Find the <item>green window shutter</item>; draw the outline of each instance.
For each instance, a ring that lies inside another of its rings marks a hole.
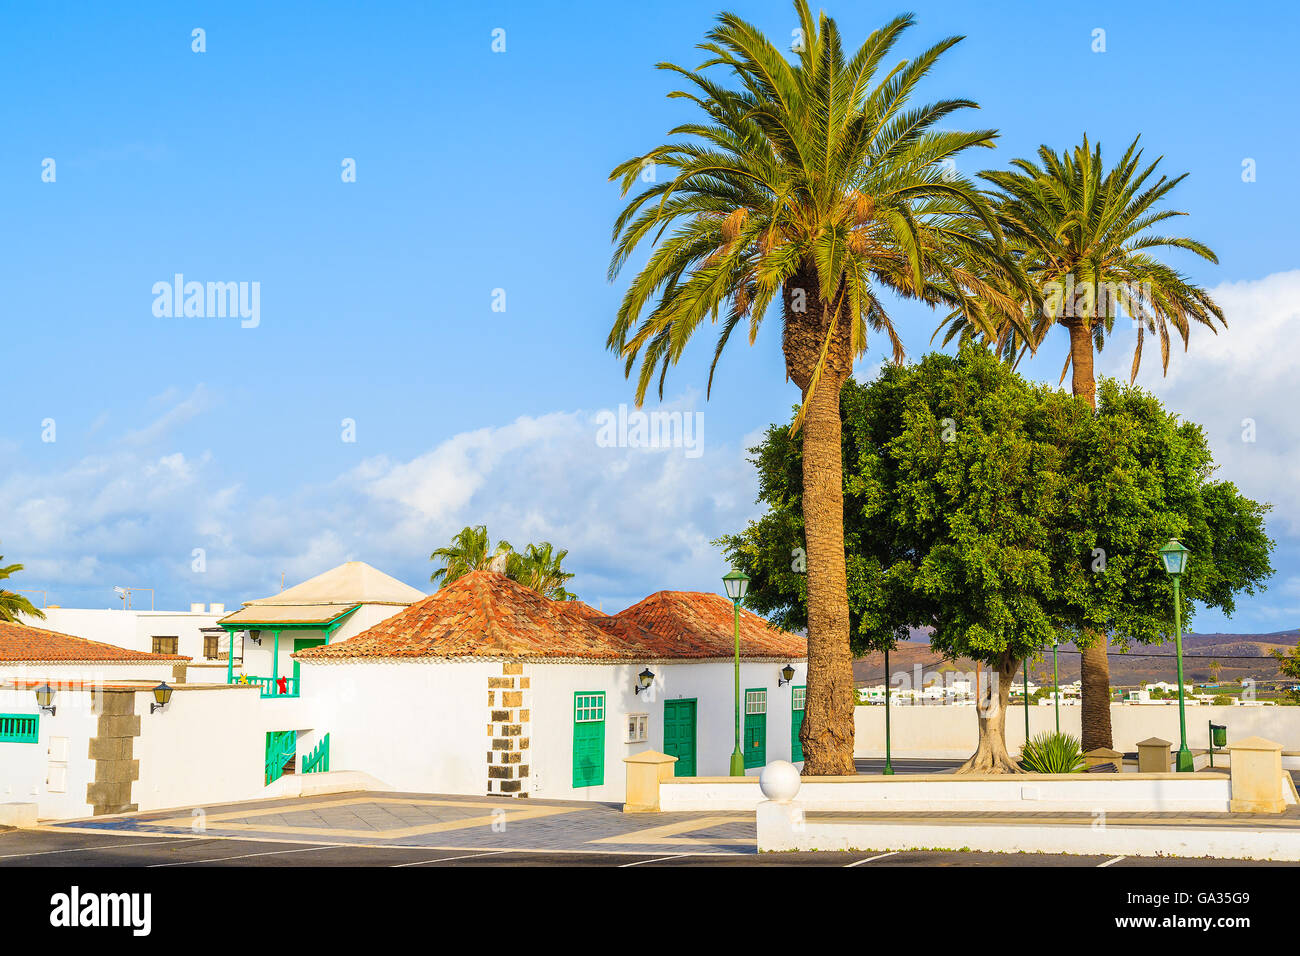
[[[0,742],[29,743],[39,743],[39,714],[0,714]]]
[[[573,774],[573,787],[577,788],[602,785],[604,776],[605,726],[605,692],[577,692],[574,699]]]
[[[760,688],[745,690],[745,708],[743,743],[744,768],[750,768],[766,766],[766,742],[767,690]]]
[[[792,687],[792,727],[791,746],[792,762],[798,762],[804,759],[799,735],[803,719],[806,702],[806,685]]]

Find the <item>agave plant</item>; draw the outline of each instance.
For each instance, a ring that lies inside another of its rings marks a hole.
[[[1080,772],[1084,766],[1084,761],[1078,738],[1067,734],[1053,733],[1043,733],[1029,740],[1022,749],[1021,762],[1023,769],[1031,772],[1053,774]]]

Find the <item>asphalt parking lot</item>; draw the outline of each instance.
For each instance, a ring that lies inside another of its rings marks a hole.
[[[188,867],[527,867],[534,866],[633,867],[804,866],[827,867],[1175,867],[1288,865],[1225,860],[984,853],[945,851],[864,851],[828,853],[678,852],[674,853],[568,852],[444,849],[416,846],[377,846],[304,843],[224,838],[176,837],[141,839],[140,834],[92,833],[52,830],[10,830],[0,834],[0,867],[128,867],[151,868]]]

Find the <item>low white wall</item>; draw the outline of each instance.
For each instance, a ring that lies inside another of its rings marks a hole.
[[[904,706],[891,708],[891,756],[963,759],[973,754],[978,740],[977,715],[975,706]],[[1285,751],[1300,751],[1300,707],[1194,705],[1186,708],[1188,744],[1193,750],[1208,748],[1208,722],[1227,726],[1228,743],[1257,735],[1281,743]],[[1136,752],[1137,742],[1155,736],[1172,742],[1176,748],[1180,738],[1177,702],[1170,705],[1111,704],[1114,749],[1128,753]],[[855,707],[855,757],[883,757],[885,708],[879,704]],[[1018,754],[1024,742],[1024,707],[1012,705],[1006,715],[1006,737],[1009,753]],[[1029,706],[1031,736],[1054,731],[1056,723],[1052,706]],[[1080,707],[1061,707],[1060,724],[1062,732],[1080,737]]]
[[[891,776],[813,777],[802,779],[796,802],[809,811],[925,811],[1118,812],[1227,812],[1232,794],[1228,775],[1131,774],[1004,775],[992,776],[914,775]],[[660,809],[665,812],[754,810],[764,799],[754,778],[733,782],[728,777],[663,782],[660,786]],[[1290,787],[1283,790],[1288,803],[1296,802]]]

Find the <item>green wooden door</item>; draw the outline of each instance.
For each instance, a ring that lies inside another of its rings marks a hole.
[[[804,715],[806,695],[806,685],[792,687],[792,717],[791,746],[792,762],[798,762],[804,759],[799,735]]]
[[[573,788],[603,785],[604,771],[605,727],[605,694],[601,692],[580,692],[575,694],[573,750]]]
[[[293,645],[294,652],[321,645],[328,643],[327,638],[303,638],[294,640]],[[293,663],[294,693],[300,692],[300,686],[299,682],[300,672],[300,663],[295,659]]]
[[[674,776],[679,777],[692,777],[696,775],[696,719],[697,703],[695,699],[665,701],[664,718],[664,753],[678,758],[674,768]]]
[[[767,689],[746,689],[745,694],[745,707],[743,740],[744,748],[744,768],[764,767],[766,763],[766,743]]]

